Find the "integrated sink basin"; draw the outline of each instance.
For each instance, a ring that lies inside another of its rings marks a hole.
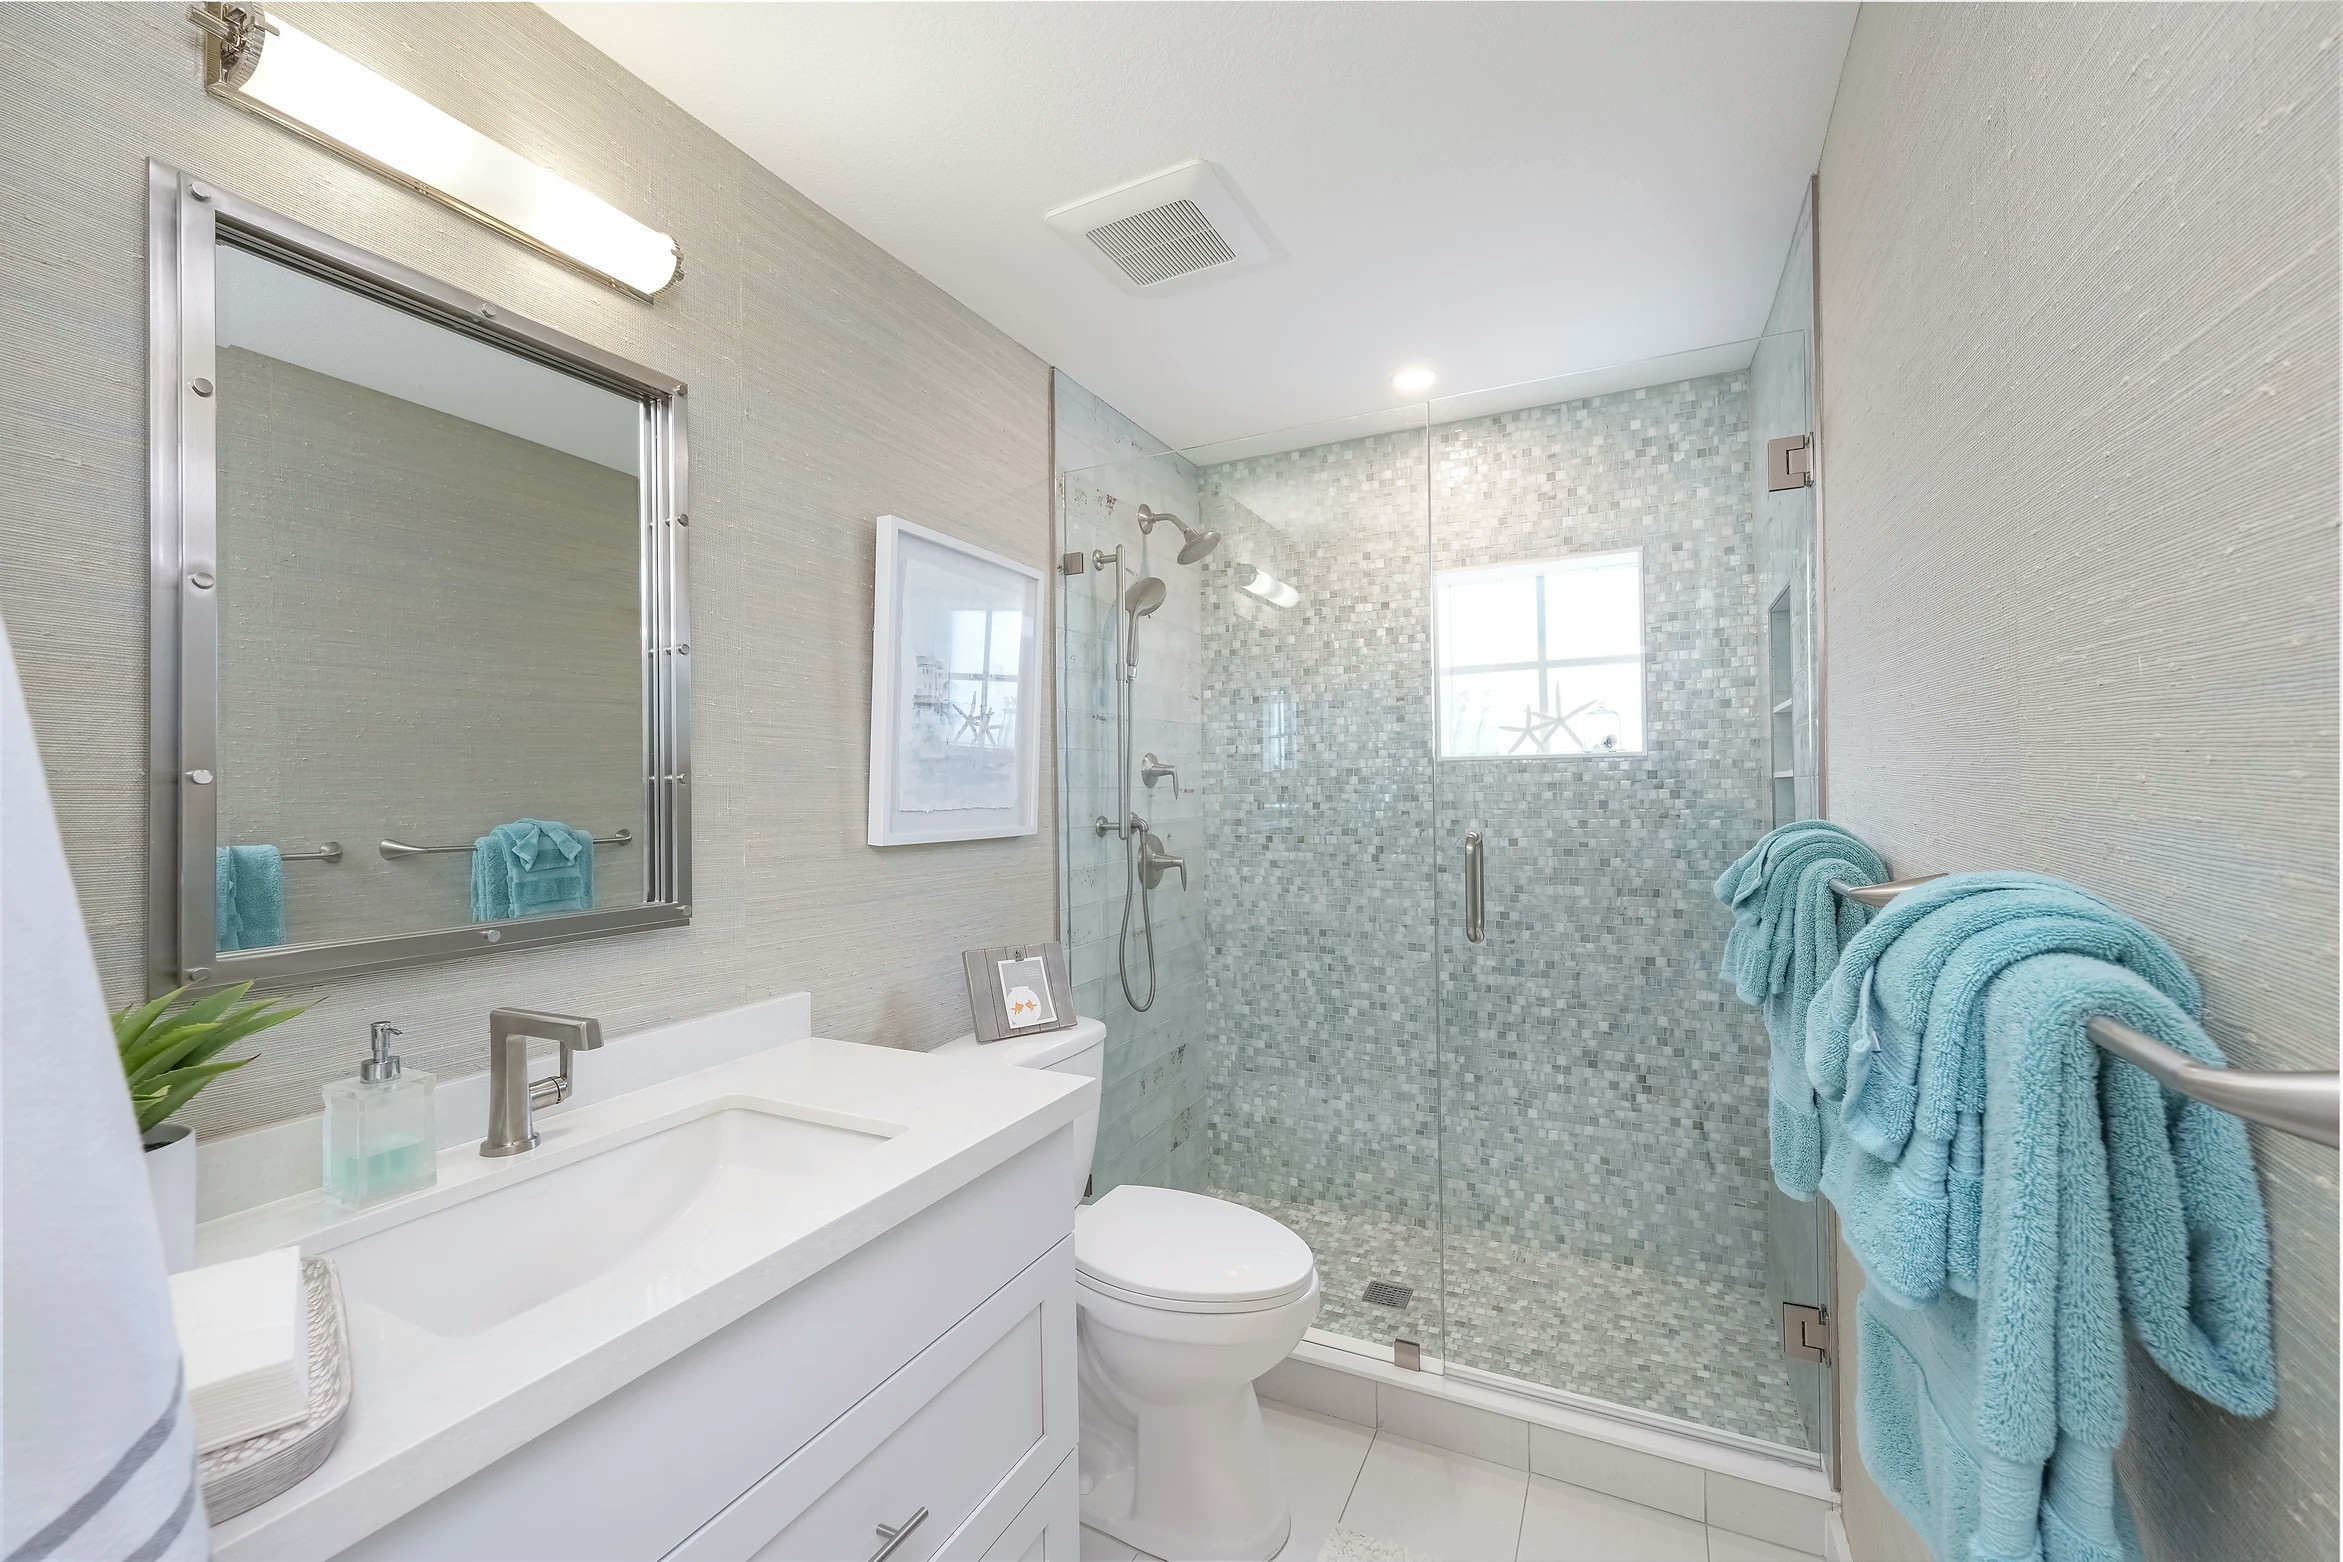
[[[905,1131],[901,1125],[753,1098],[729,1097],[702,1102],[683,1119],[585,1156],[539,1169],[526,1162],[558,1151],[556,1143],[511,1163],[515,1176],[474,1197],[435,1208],[332,1249],[348,1295],[444,1338],[476,1335],[573,1291],[625,1272],[638,1310],[654,1311],[689,1293],[700,1230],[732,1232],[784,1210],[793,1190],[839,1169]]]

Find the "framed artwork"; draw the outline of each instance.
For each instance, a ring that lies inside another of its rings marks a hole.
[[[971,1005],[973,1028],[980,1042],[994,1042],[1014,1036],[1071,1028],[1077,1021],[1070,989],[1070,974],[1063,943],[1053,942],[963,951],[963,964]]]
[[[1039,748],[1046,732],[1039,700],[1039,636],[1043,572],[891,515],[878,519],[869,794],[869,844],[887,846],[1036,834],[1038,827]]]

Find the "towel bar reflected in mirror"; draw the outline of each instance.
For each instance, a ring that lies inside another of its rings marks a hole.
[[[2130,1062],[2179,1093],[2234,1115],[2334,1148],[2339,1145],[2339,1111],[2343,1111],[2343,1074],[2311,1071],[2258,1071],[2210,1067],[2118,1021],[2102,1017],[2090,1020],[2086,1032],[2102,1050]],[[1869,885],[1854,885],[1835,880],[1829,886],[1839,896],[1871,907],[1887,906],[1898,894],[1946,875],[1933,874]]]
[[[472,853],[476,848],[475,841],[451,845],[415,845],[385,838],[378,845],[379,852],[384,859],[396,860],[417,855],[433,854]],[[591,838],[595,846],[631,844],[633,838],[631,830],[622,828],[610,836],[595,836]]]

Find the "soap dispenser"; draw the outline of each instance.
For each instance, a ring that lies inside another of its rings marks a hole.
[[[337,1080],[324,1086],[323,1183],[328,1201],[344,1207],[355,1207],[432,1185],[436,1179],[436,1128],[433,1101],[434,1075],[424,1071],[403,1069],[401,1059],[390,1051],[391,1041],[403,1033],[387,1022],[377,1021],[371,1027],[371,1055],[362,1065],[358,1078]]]

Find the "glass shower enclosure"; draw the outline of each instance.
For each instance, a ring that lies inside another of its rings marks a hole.
[[[1763,1025],[1717,975],[1728,918],[1709,893],[1716,875],[1778,820],[1812,812],[1812,493],[1767,488],[1767,443],[1812,430],[1807,341],[1795,331],[1617,370],[1419,404],[1336,425],[1182,451],[1163,450],[1071,382],[1059,381],[1062,906],[1080,1006],[1110,1026],[1095,1191],[1136,1180],[1211,1192],[1274,1215],[1310,1242],[1322,1276],[1318,1342],[1811,1464],[1831,1437],[1825,1368],[1783,1353],[1784,1303],[1822,1305],[1828,1280],[1819,1213],[1770,1187]],[[1098,825],[1134,813],[1188,873],[1147,887],[1127,843]],[[1117,801],[1115,683],[1127,670],[1133,709],[1130,796]],[[1131,628],[1110,562],[1120,547],[1128,582],[1161,579],[1163,599]]]

